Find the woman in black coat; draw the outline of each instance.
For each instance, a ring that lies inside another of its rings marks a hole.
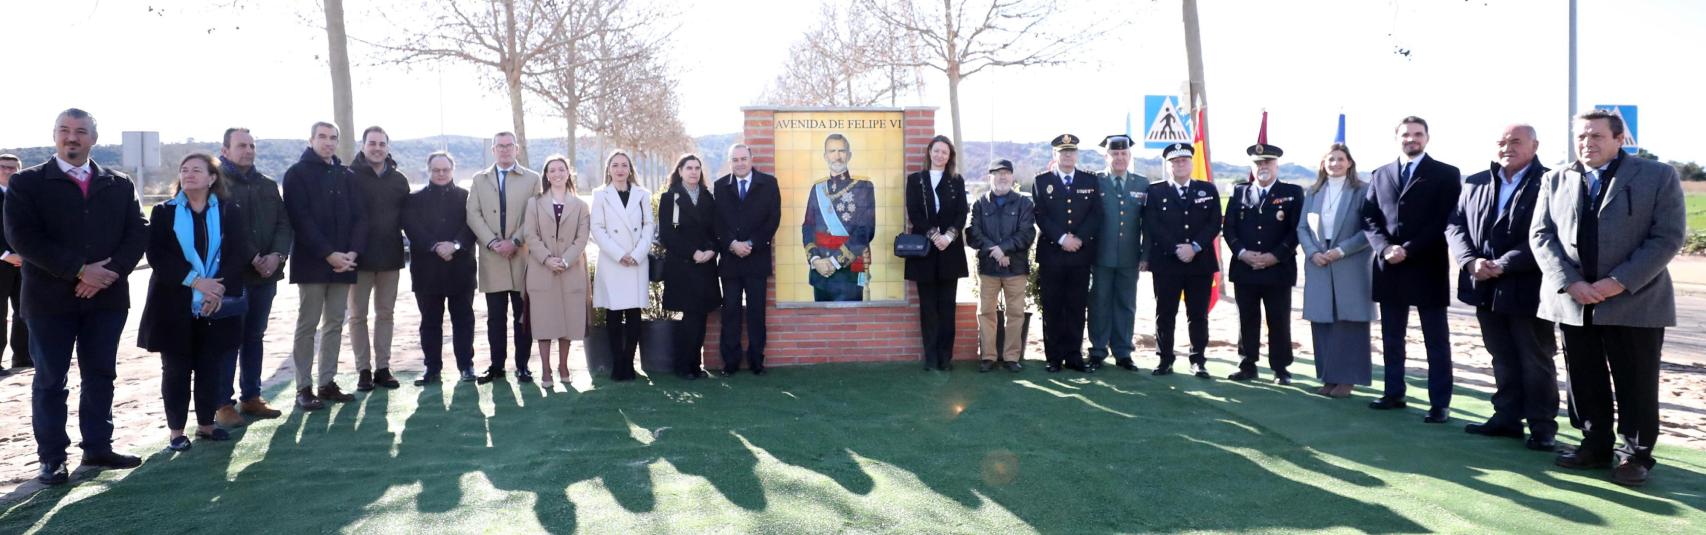
[[[663,307],[683,313],[682,327],[676,332],[674,368],[678,376],[690,380],[708,376],[702,367],[702,351],[708,314],[720,307],[722,300],[717,269],[717,239],[715,232],[716,205],[704,175],[703,163],[697,155],[687,154],[679,159],[670,177],[668,189],[658,203],[659,241],[665,250]]]
[[[221,403],[219,379],[222,360],[233,358],[242,341],[244,311],[232,299],[242,297],[245,286],[241,275],[250,257],[241,209],[233,203],[223,202],[224,183],[211,155],[196,152],[181,160],[179,195],[152,208],[146,257],[152,270],[148,292],[139,327],[138,346],[162,354],[162,393],[170,436],[169,448],[175,451],[189,450],[190,442],[184,435],[193,377],[198,439],[220,441],[230,439],[226,431],[215,427],[214,416]]]
[[[923,340],[925,370],[950,370],[955,336],[955,294],[959,279],[968,276],[966,250],[962,236],[969,210],[964,180],[956,171],[957,151],[947,137],[938,135],[926,147],[926,170],[908,175],[905,187],[905,203],[909,233],[926,236],[931,242],[924,257],[905,258],[905,279],[916,283],[920,304],[920,321]]]

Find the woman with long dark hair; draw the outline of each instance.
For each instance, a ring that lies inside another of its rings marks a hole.
[[[244,311],[242,270],[252,255],[247,246],[245,221],[235,204],[221,202],[226,195],[219,168],[211,155],[194,152],[181,160],[177,195],[152,207],[146,256],[151,269],[150,285],[139,326],[138,346],[162,354],[162,394],[170,438],[168,448],[173,451],[187,451],[192,445],[184,433],[193,387],[198,439],[215,441],[230,440],[227,431],[215,426],[215,415],[220,405],[221,361],[237,351],[241,343]]]
[[[526,275],[529,330],[537,341],[541,361],[542,387],[552,389],[550,353],[554,340],[558,346],[558,376],[565,384],[570,380],[568,362],[571,341],[585,339],[588,274],[584,255],[591,229],[591,217],[587,204],[577,197],[572,167],[564,156],[554,155],[546,158],[543,169],[542,192],[528,203],[524,226],[526,250],[532,261]]]
[[[669,178],[668,188],[658,203],[659,241],[665,250],[663,308],[682,312],[682,327],[674,332],[674,371],[680,377],[690,380],[707,377],[702,365],[702,351],[708,314],[720,307],[722,299],[717,269],[718,241],[715,231],[716,203],[712,196],[702,160],[694,153],[680,156]]]
[[[651,205],[651,193],[637,182],[632,160],[626,152],[617,149],[605,160],[605,185],[595,190],[591,207],[592,238],[600,247],[593,292],[594,307],[605,308],[606,325],[614,358],[612,378],[617,381],[635,380],[634,361],[640,334],[641,311],[649,302],[648,256],[655,234],[656,221]]]
[[[1367,193],[1367,185],[1358,179],[1355,163],[1347,146],[1336,143],[1330,146],[1319,162],[1317,180],[1306,190],[1303,211],[1298,220],[1298,238],[1307,261],[1303,264],[1305,277],[1303,316],[1311,325],[1318,378],[1325,384],[1315,393],[1336,398],[1348,397],[1355,385],[1370,385],[1372,373],[1370,323],[1374,317],[1370,264],[1372,251],[1362,230],[1361,209]]]
[[[955,334],[955,294],[959,279],[969,276],[963,234],[969,210],[964,180],[957,172],[957,151],[948,137],[937,135],[926,145],[924,170],[908,175],[905,184],[905,204],[908,232],[926,237],[931,243],[924,256],[905,258],[904,279],[915,282],[920,301],[920,321],[923,340],[924,366],[926,370],[950,370]]]

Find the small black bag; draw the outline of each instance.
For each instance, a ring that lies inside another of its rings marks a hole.
[[[927,256],[930,245],[929,239],[925,236],[903,231],[894,238],[894,256],[904,258],[915,258]],[[903,216],[903,225],[910,226]]]

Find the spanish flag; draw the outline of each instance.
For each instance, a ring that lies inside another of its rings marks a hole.
[[[1213,180],[1211,162],[1209,154],[1206,110],[1206,106],[1197,105],[1194,111],[1193,162],[1192,179],[1206,181],[1213,185]],[[1222,271],[1217,270],[1210,292],[1209,301],[1209,310],[1211,311],[1219,299],[1222,280],[1221,275]],[[1211,253],[1214,261],[1218,264],[1219,241],[1217,237],[1206,252]]]

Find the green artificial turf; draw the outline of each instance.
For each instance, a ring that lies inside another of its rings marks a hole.
[[[1654,480],[1643,489],[1625,489],[1607,481],[1608,470],[1574,471],[1553,467],[1551,455],[1525,450],[1520,441],[1467,436],[1461,425],[1487,417],[1486,395],[1459,389],[1451,425],[1425,425],[1418,410],[1377,412],[1366,408],[1370,393],[1335,401],[1307,393],[1319,384],[1301,379],[1291,387],[1122,372],[1046,374],[1036,365],[1018,374],[977,372],[964,362],[953,373],[920,372],[913,364],[855,364],[776,368],[771,374],[689,382],[662,376],[655,385],[599,383],[591,392],[542,395],[534,385],[464,385],[379,391],[337,408],[251,425],[232,443],[201,442],[184,454],[153,453],[122,481],[107,473],[0,507],[0,533],[218,532],[497,533],[905,532],[1060,533],[1323,530],[1377,532],[1679,533],[1706,524],[1706,453],[1661,444]],[[1210,369],[1223,376],[1231,366],[1217,362]]]

